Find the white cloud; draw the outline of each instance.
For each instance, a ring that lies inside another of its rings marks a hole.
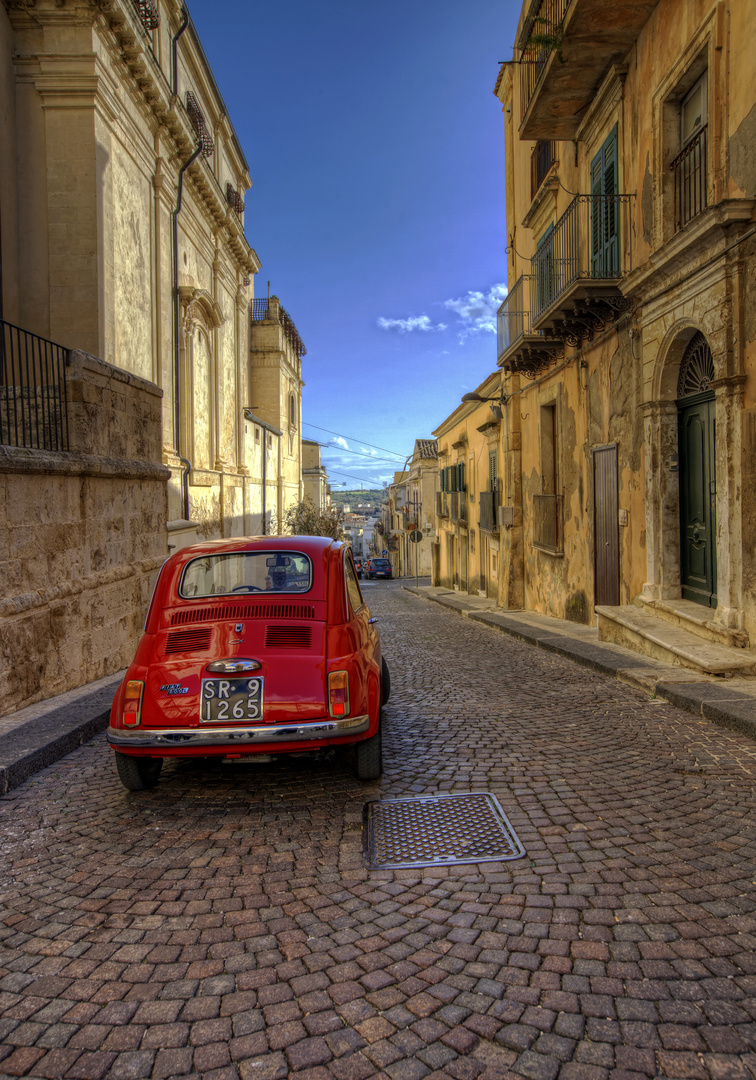
[[[340,436],[336,436],[332,439],[332,443],[346,450],[350,449],[347,440]]]
[[[446,309],[454,313],[458,320],[459,342],[463,343],[469,336],[481,333],[495,333],[497,328],[497,311],[507,294],[507,286],[503,283],[496,283],[486,292],[471,289],[466,295],[441,302]],[[379,317],[377,321],[379,326],[386,330],[397,330],[401,335],[417,331],[424,333],[445,331],[449,328],[448,324],[442,322],[434,323],[430,317],[425,314],[394,319]]]
[[[380,316],[377,321],[379,326],[384,329],[389,330],[396,329],[402,334],[408,333],[418,330],[422,332],[428,332],[443,331],[447,329],[447,325],[442,323],[433,324],[430,318],[426,315],[419,316],[410,316],[404,319],[388,319]]]
[[[497,311],[507,294],[507,286],[503,283],[493,285],[486,294],[478,290],[472,290],[462,297],[445,301],[444,306],[455,313],[461,321],[460,342],[464,341],[468,336],[478,333],[496,333],[496,319]]]

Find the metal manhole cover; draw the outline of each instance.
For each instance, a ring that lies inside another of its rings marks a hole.
[[[488,793],[469,793],[374,801],[366,804],[364,818],[364,857],[367,867],[375,869],[387,869],[511,860],[523,857],[525,852],[513,828],[495,796]]]

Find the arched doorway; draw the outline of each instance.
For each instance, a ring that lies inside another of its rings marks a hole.
[[[715,375],[713,358],[708,342],[702,333],[697,332],[686,347],[680,366],[677,393],[679,475],[681,597],[707,607],[717,608],[716,524],[716,476],[715,453],[716,440],[715,395],[711,385]]]

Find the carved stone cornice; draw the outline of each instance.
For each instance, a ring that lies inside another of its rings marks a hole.
[[[636,302],[647,303],[656,293],[666,291],[690,278],[695,273],[724,256],[726,246],[737,237],[732,234],[737,230],[744,231],[752,222],[756,199],[727,199],[709,207],[650,255],[644,263],[625,277],[620,285],[622,293]]]

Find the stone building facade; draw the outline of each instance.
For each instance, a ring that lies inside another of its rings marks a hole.
[[[250,185],[249,169],[192,22],[179,0],[64,0],[4,0],[0,5],[0,194],[3,319],[67,347],[81,349],[158,386],[162,392],[162,459],[170,467],[169,522],[172,548],[198,539],[244,531],[244,507],[250,486],[243,408],[249,403],[249,305],[259,261],[244,235],[244,192]]]
[[[753,287],[756,238],[756,82],[748,50],[756,29],[756,5],[750,0],[617,0],[610,27],[597,0],[533,0],[523,6],[513,61],[503,65],[495,89],[505,117],[509,294],[499,313],[500,422],[496,439],[504,481],[497,598],[501,602],[600,626],[606,636],[641,604],[648,614],[671,616],[703,636],[711,632],[730,645],[744,645],[756,635],[756,292]]]
[[[250,328],[250,394],[252,411],[278,432],[278,457],[275,470],[276,482],[274,531],[281,531],[286,510],[303,499],[301,416],[302,380],[302,358],[307,352],[293,321],[276,296],[253,301]]]
[[[325,509],[330,500],[327,469],[321,462],[320,445],[317,441],[304,439],[301,444],[303,497],[311,500],[316,509]]]

